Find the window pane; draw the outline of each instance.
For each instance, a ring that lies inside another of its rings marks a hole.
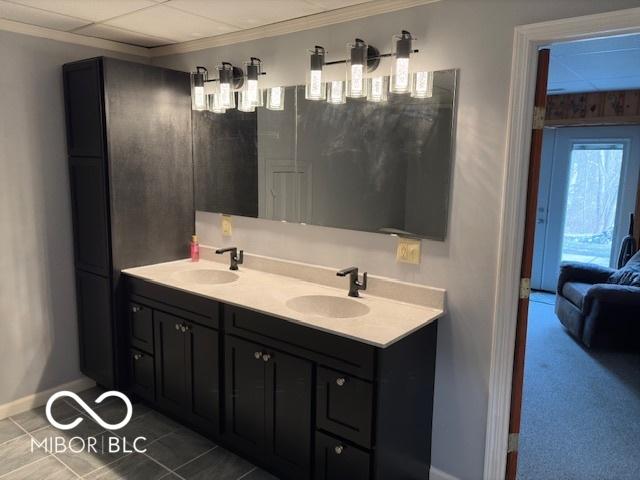
[[[565,220],[562,244],[562,261],[578,261],[598,264],[604,266],[610,266],[613,236],[623,155],[623,144],[575,144],[571,152]]]

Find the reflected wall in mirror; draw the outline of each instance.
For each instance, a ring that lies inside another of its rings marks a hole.
[[[224,114],[194,111],[194,138],[196,209],[205,211],[373,232],[390,233],[443,240],[446,234],[455,118],[456,70],[434,71],[433,94],[430,98],[414,98],[408,95],[389,95],[386,102],[369,102],[364,99],[348,99],[346,104],[334,105],[327,102],[304,100],[304,85],[285,88],[284,110],[276,111],[260,108],[249,114],[230,109]]]

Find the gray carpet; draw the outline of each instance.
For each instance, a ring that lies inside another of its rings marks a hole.
[[[640,480],[640,354],[597,351],[593,352],[584,348],[571,338],[558,321],[551,304],[538,301],[530,303],[521,431],[518,464],[518,480]]]

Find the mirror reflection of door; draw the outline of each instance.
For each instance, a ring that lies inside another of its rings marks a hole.
[[[634,212],[638,190],[640,165],[640,126],[570,127],[545,130],[544,135],[534,251],[534,259],[531,286],[538,290],[555,291],[559,272],[559,266],[562,261],[576,261],[614,267],[621,242],[628,229],[630,214]]]

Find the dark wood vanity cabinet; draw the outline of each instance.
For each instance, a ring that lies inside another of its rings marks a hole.
[[[82,372],[106,388],[123,388],[141,378],[129,378],[131,353],[127,347],[126,315],[119,272],[124,268],[185,257],[194,225],[190,82],[188,73],[103,57],[65,64],[62,69],[65,99],[67,142],[77,289],[77,309],[80,337],[80,363]]]
[[[127,276],[131,352],[143,355],[131,363],[132,391],[162,411],[209,435],[222,445],[251,460],[284,480],[352,480],[425,479],[429,476],[437,322],[433,322],[386,348],[379,348],[239,307],[222,304],[209,299]]]

